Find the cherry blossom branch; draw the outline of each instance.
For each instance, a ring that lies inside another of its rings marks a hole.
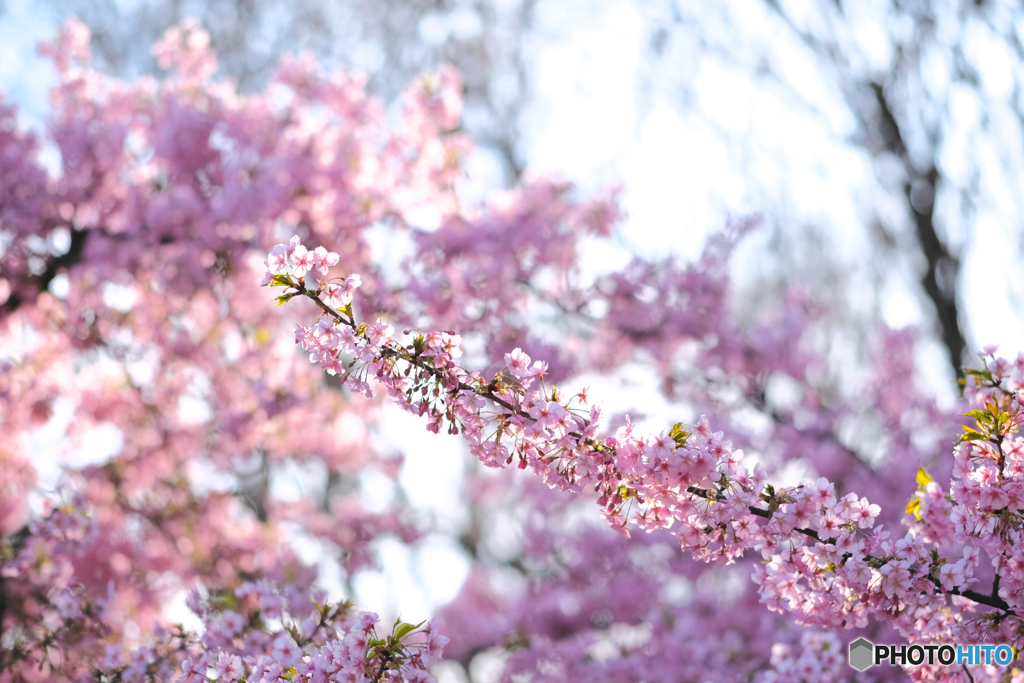
[[[771,609],[794,611],[804,623],[848,626],[863,625],[868,613],[898,621],[913,604],[934,609],[945,603],[942,595],[954,595],[1013,614],[1015,606],[998,595],[985,595],[969,589],[978,555],[968,552],[958,561],[938,557],[915,531],[894,542],[880,526],[868,532],[880,508],[851,493],[837,500],[833,484],[824,479],[779,490],[766,483],[767,475],[758,464],[751,471],[739,465],[742,455],[701,419],[690,434],[679,424],[659,435],[636,435],[630,423],[609,438],[597,438],[602,416],[599,406],[588,408],[585,390],[573,395],[544,387],[546,363],[534,362],[518,348],[505,356],[506,368],[490,380],[459,366],[461,338],[452,331],[414,335],[411,345],[393,340],[394,329],[379,317],[372,325],[356,321],[351,302],[362,280],[356,274],[337,281],[326,278],[339,257],[321,247],[310,252],[295,238],[270,252],[264,285],[285,287],[279,305],[299,295],[312,299],[323,313],[314,326],[297,326],[296,340],[328,373],[337,374],[355,391],[371,397],[370,376],[405,410],[429,418],[428,431],[464,434],[472,453],[487,466],[504,467],[518,459],[519,468],[534,468],[549,486],[576,492],[592,485],[607,519],[625,535],[630,524],[646,531],[669,527],[685,549],[701,560],[731,563],[752,548],[772,560],[754,571],[763,600]],[[821,605],[816,614],[804,614],[808,600]]]

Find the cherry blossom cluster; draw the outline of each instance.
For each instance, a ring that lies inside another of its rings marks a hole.
[[[110,588],[99,596],[91,595],[76,583],[72,560],[97,539],[97,526],[81,508],[83,501],[78,497],[34,520],[20,534],[3,538],[0,555],[5,561],[0,572],[0,592],[5,610],[15,610],[35,616],[27,625],[7,634],[0,631],[0,640],[5,646],[0,653],[0,670],[8,670],[16,663],[25,662],[27,670],[36,669],[44,676],[52,669],[60,669],[70,658],[70,654],[84,650],[94,652],[103,650],[103,639],[110,631],[105,619],[114,597]]]
[[[748,683],[754,674],[769,665],[773,644],[798,646],[802,630],[788,618],[763,609],[742,565],[722,566],[697,562],[672,547],[676,542],[668,529],[622,537],[592,513],[593,497],[567,496],[544,485],[538,477],[523,477],[514,469],[480,471],[470,482],[481,496],[501,495],[490,503],[502,510],[512,498],[529,510],[519,531],[523,537],[522,563],[527,571],[520,591],[504,567],[474,566],[458,599],[440,610],[433,621],[452,640],[445,657],[464,660],[469,653],[499,642],[508,653],[504,674],[511,678],[554,683],[561,681],[606,681],[610,683],[707,679],[732,683]],[[723,586],[723,590],[702,588]]]
[[[968,370],[964,394],[975,408],[965,414],[974,423],[962,426],[963,433],[953,452],[954,465],[950,490],[946,492],[923,470],[919,477],[919,491],[908,507],[915,517],[923,535],[939,545],[964,547],[964,560],[942,567],[939,579],[944,586],[960,581],[973,584],[971,577],[986,555],[994,573],[992,596],[1006,609],[1019,613],[1024,589],[1024,552],[1021,547],[1024,507],[1024,441],[1019,434],[1023,422],[1024,354],[1019,354],[1013,362],[995,356],[996,347],[987,347],[982,355],[985,366],[982,370]]]
[[[358,682],[432,683],[437,680],[426,670],[430,664],[439,660],[447,639],[421,624],[395,623],[389,635],[378,635],[379,617],[373,612],[351,612],[349,604],[322,604],[314,602],[309,616],[301,620],[290,615],[297,608],[310,607],[307,600],[284,596],[267,581],[244,582],[233,591],[204,598],[197,593],[190,595],[190,607],[204,618],[206,629],[197,648],[182,661],[180,683],[211,681],[230,683],[241,680],[263,683],[295,681],[351,683]]]
[[[831,683],[851,679],[853,670],[848,668],[846,654],[838,638],[832,633],[826,631],[808,630],[802,634],[799,646],[792,646],[777,644],[772,648],[770,669],[761,672],[753,679],[758,683],[799,683],[799,681],[820,681],[824,683]]]
[[[317,590],[301,578],[280,586],[265,578],[242,583],[232,590],[193,590],[186,603],[202,620],[204,628],[201,636],[177,626],[154,625],[150,641],[112,640],[116,606],[113,580],[99,597],[88,592],[75,574],[73,561],[98,543],[98,527],[83,496],[78,495],[32,523],[27,533],[2,548],[3,555],[14,554],[13,560],[4,564],[0,585],[9,605],[35,614],[34,630],[20,629],[5,635],[5,648],[0,655],[1,681],[31,681],[63,676],[83,683],[120,680],[129,683],[158,680],[235,682],[241,680],[266,682],[297,681],[352,683],[359,680],[428,683],[436,680],[426,668],[439,659],[447,639],[423,624],[395,623],[390,634],[378,636],[379,619],[375,613],[353,612],[349,603],[320,604]]]
[[[38,135],[20,128],[15,108],[0,103],[0,421],[5,438],[0,453],[0,574],[1,675],[69,680],[103,660],[105,649],[77,622],[59,638],[60,606],[92,613],[105,644],[120,643],[126,663],[147,643],[176,589],[195,584],[226,587],[260,574],[282,587],[307,577],[284,542],[294,523],[332,549],[345,576],[376,566],[373,544],[383,535],[412,544],[425,526],[400,500],[376,512],[366,510],[353,483],[367,466],[396,479],[403,454],[382,448],[372,434],[380,405],[348,401],[276,338],[294,322],[264,299],[253,274],[279,226],[308,226],[361,268],[365,289],[390,315],[408,307],[373,265],[365,231],[379,222],[408,229],[405,213],[425,204],[448,218],[458,205],[453,188],[469,140],[458,129],[461,84],[449,67],[411,83],[398,116],[387,116],[356,74],[326,74],[313,59],[284,59],[268,91],[246,94],[214,76],[218,67],[207,36],[193,21],[170,30],[154,51],[165,77],[120,81],[90,65],[89,30],[73,20],[42,51],[54,61],[58,76],[47,131]],[[533,268],[565,264],[578,236],[607,229],[614,212],[604,201],[576,202],[566,184],[539,179],[504,200],[501,211],[474,218],[498,238],[531,216],[534,230],[550,233],[548,252],[533,259]],[[70,553],[54,552],[33,529],[47,516],[30,502],[58,498],[39,461],[60,460],[60,481],[89,502],[89,542]],[[277,468],[291,464],[325,466],[327,483],[318,500],[283,501],[270,493]],[[91,452],[91,432],[117,433],[123,446],[112,456]],[[61,167],[55,176],[39,158],[44,145],[55,145]],[[307,255],[307,280],[332,264],[315,251]],[[38,453],[40,432],[57,440]],[[102,608],[82,602],[86,595],[103,597]],[[189,401],[201,408],[187,417],[180,407]]]
[[[1007,602],[972,590],[978,547],[968,547],[957,556],[939,555],[939,547],[915,526],[898,538],[873,523],[881,509],[853,492],[840,497],[826,478],[792,487],[772,487],[762,466],[743,467],[741,454],[702,418],[689,433],[679,424],[657,435],[641,435],[629,424],[601,439],[601,408],[588,405],[586,390],[571,395],[545,385],[546,366],[517,349],[505,355],[505,369],[489,379],[460,367],[460,338],[453,332],[420,333],[404,345],[394,338],[394,328],[379,317],[372,325],[357,321],[348,297],[343,308],[329,306],[322,297],[330,282],[306,286],[302,261],[307,251],[295,240],[272,251],[266,284],[287,288],[279,302],[301,294],[313,299],[323,312],[315,325],[297,327],[296,340],[323,369],[340,374],[357,391],[371,395],[368,379],[376,380],[407,411],[427,417],[429,430],[462,433],[476,458],[494,468],[513,464],[536,471],[549,486],[571,491],[593,488],[608,520],[626,534],[631,524],[645,531],[669,528],[683,548],[699,559],[729,564],[749,550],[760,551],[769,562],[754,569],[762,601],[771,609],[793,613],[801,623],[831,627],[862,627],[875,618],[889,621],[907,635],[936,638],[961,633],[962,617],[948,608],[953,594],[1011,613]],[[978,495],[962,505],[994,519],[993,496],[986,493],[987,508]],[[1009,417],[992,413],[1005,432]],[[941,549],[949,552],[951,539],[942,539]],[[1015,537],[999,530],[1011,545]],[[961,492],[954,486],[953,503]]]

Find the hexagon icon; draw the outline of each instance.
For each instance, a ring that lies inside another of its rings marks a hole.
[[[859,638],[849,644],[849,665],[859,671],[863,671],[873,665],[874,653],[874,645],[869,641],[864,638]]]

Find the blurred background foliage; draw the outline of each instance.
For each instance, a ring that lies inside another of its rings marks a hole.
[[[1024,157],[1024,12],[1011,2],[919,0],[729,0],[711,3],[692,0],[337,0],[8,0],[0,4],[0,85],[30,126],[46,118],[45,94],[55,77],[31,50],[35,40],[51,38],[63,20],[75,14],[92,29],[95,60],[123,78],[160,74],[150,48],[168,27],[194,16],[210,34],[222,75],[234,79],[245,93],[262,89],[282,53],[311,52],[327,67],[364,71],[369,89],[391,106],[416,74],[450,62],[461,72],[465,87],[462,125],[479,146],[467,163],[461,191],[468,201],[516,184],[528,172],[558,173],[588,192],[621,182],[627,218],[617,238],[622,254],[598,253],[593,268],[604,271],[621,266],[629,255],[695,257],[728,216],[760,212],[765,226],[747,239],[733,263],[736,310],[753,322],[777,307],[782,290],[801,290],[827,311],[820,342],[834,366],[817,389],[851,393],[841,378],[862,372],[873,354],[878,321],[895,328],[919,325],[918,363],[922,379],[947,399],[955,395],[954,377],[981,344],[998,343],[1007,356],[1024,347],[1022,244]],[[481,530],[505,523],[497,512],[475,509],[454,527],[468,556],[487,555],[486,543],[504,535]],[[379,593],[400,589],[380,583]]]
[[[1022,289],[1019,273],[1024,94],[1021,90],[1024,18],[1015,3],[981,0],[972,2],[877,0],[872,2],[747,0],[713,3],[649,0],[592,4],[567,0],[210,0],[43,0],[28,6],[8,4],[4,21],[11,27],[27,17],[51,26],[74,14],[91,27],[96,58],[114,73],[131,77],[158,71],[149,49],[166,27],[195,16],[210,33],[222,70],[245,91],[261,88],[282,53],[311,51],[328,67],[365,71],[371,91],[391,102],[415,74],[444,62],[455,64],[465,80],[466,109],[463,124],[481,146],[469,175],[482,189],[513,185],[527,168],[560,169],[580,185],[625,181],[630,220],[626,246],[641,251],[665,243],[694,255],[699,247],[681,247],[675,235],[702,236],[717,226],[686,221],[687,216],[720,223],[726,212],[760,211],[768,222],[755,266],[761,283],[750,292],[773,292],[764,281],[805,277],[808,287],[840,290],[833,302],[846,333],[856,336],[858,316],[883,316],[891,325],[920,322],[933,342],[930,359],[944,356],[946,379],[963,363],[968,345],[1024,339],[1016,314]],[[705,212],[667,204],[670,193],[682,194],[694,168],[703,176]],[[558,121],[575,116],[583,130],[594,132],[587,119],[604,127],[588,139],[564,134]],[[653,176],[661,197],[648,202],[641,186]],[[609,119],[608,94],[615,96],[624,114]],[[598,159],[580,173],[573,159]],[[678,127],[688,127],[690,136],[678,143]],[[586,148],[605,146],[603,156]]]

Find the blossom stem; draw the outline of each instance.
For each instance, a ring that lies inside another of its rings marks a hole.
[[[967,598],[976,603],[1002,610],[1005,614],[1014,614],[1008,603],[998,596],[998,578],[991,594],[987,595],[969,589],[961,590],[954,587],[944,591],[938,578],[926,576],[940,592]],[[421,370],[437,381],[442,381],[446,378],[442,372],[395,342],[389,342],[380,348],[381,356],[395,358],[407,362]],[[502,398],[489,388],[473,387],[460,380],[451,393],[471,392],[486,399],[523,419],[532,420],[530,414]],[[346,318],[322,301],[317,290],[308,289],[301,280],[296,286],[298,292],[312,299],[324,313],[357,332],[359,328],[351,314]],[[602,441],[590,438],[584,439],[580,430],[567,432],[580,440],[581,444],[614,460],[617,456],[617,451]],[[802,534],[822,545],[835,544],[835,538],[822,539],[816,530],[805,528],[794,528],[792,532]],[[747,508],[751,514],[763,519],[770,520],[773,514],[773,510],[767,510],[750,504]],[[712,501],[707,489],[689,485],[685,492]],[[884,559],[866,554],[862,559],[868,562],[886,563]],[[847,553],[841,558],[845,561],[853,556]],[[625,481],[626,485],[633,485],[634,481]]]

